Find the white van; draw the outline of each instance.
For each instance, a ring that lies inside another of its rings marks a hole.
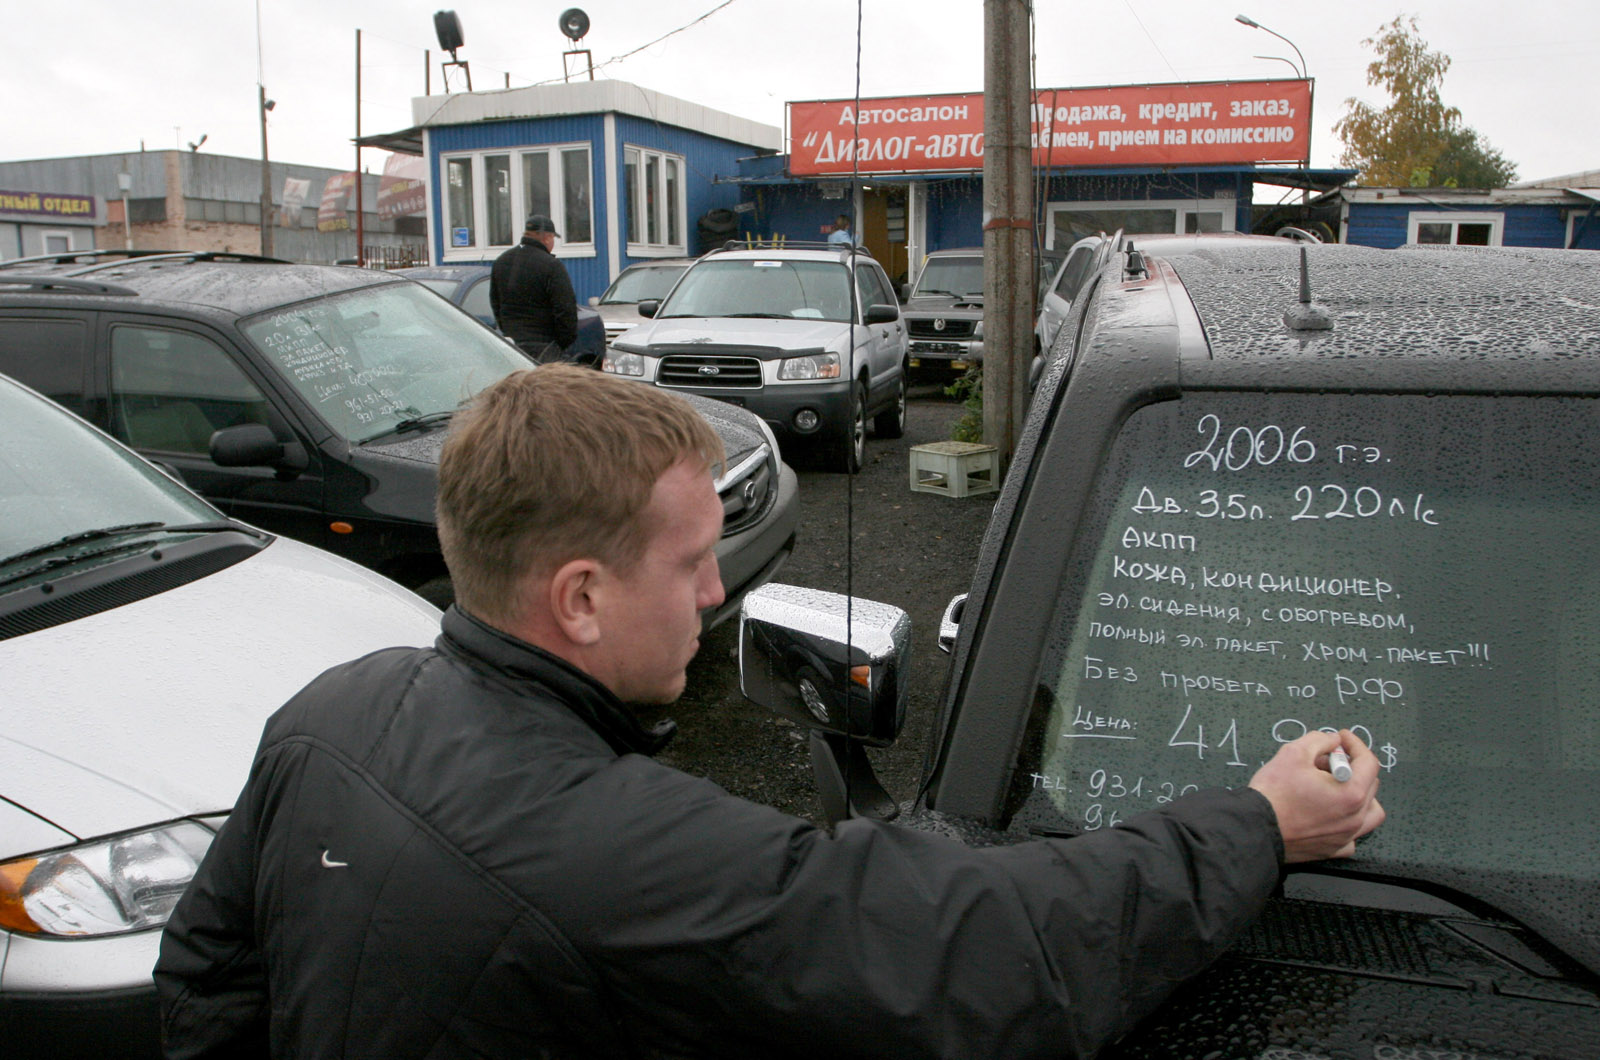
[[[0,905],[0,1018],[8,1055],[160,1055],[152,974],[162,927],[245,781],[265,718],[321,670],[382,647],[429,644],[438,634],[439,610],[384,577],[320,550],[228,519],[163,471],[50,401],[0,375]]]

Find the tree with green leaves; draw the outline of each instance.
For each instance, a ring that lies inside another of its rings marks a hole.
[[[1504,187],[1516,178],[1516,167],[1475,130],[1463,124],[1460,110],[1443,103],[1439,87],[1451,63],[1450,57],[1430,50],[1420,34],[1416,17],[1399,16],[1362,43],[1378,55],[1367,67],[1367,83],[1387,90],[1391,103],[1380,109],[1353,98],[1347,100],[1345,113],[1334,128],[1345,145],[1340,164],[1360,170],[1358,182],[1369,186]]]

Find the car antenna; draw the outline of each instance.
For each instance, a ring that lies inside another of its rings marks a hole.
[[[1326,309],[1313,303],[1310,289],[1307,247],[1300,246],[1300,291],[1298,303],[1283,313],[1284,325],[1293,331],[1310,331],[1331,330],[1334,325],[1332,316]]]

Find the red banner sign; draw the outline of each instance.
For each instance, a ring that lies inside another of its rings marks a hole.
[[[350,230],[351,226],[347,213],[349,201],[353,193],[356,177],[355,172],[347,172],[327,178],[318,212],[318,232]]]
[[[390,154],[385,162],[377,197],[377,216],[383,220],[424,213],[426,209],[426,163],[421,156]]]
[[[1309,161],[1312,84],[1308,79],[1041,90],[1035,94],[1032,118],[1033,159],[1036,166],[1203,165]],[[975,94],[789,103],[790,172],[795,175],[981,170],[983,163],[984,96]]]

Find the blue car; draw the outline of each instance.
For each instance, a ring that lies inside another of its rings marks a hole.
[[[447,299],[488,326],[497,329],[489,298],[491,263],[473,263],[405,268],[391,271],[421,283]],[[579,304],[577,338],[565,351],[567,359],[581,364],[598,365],[605,349],[605,331],[599,312],[589,307]]]

